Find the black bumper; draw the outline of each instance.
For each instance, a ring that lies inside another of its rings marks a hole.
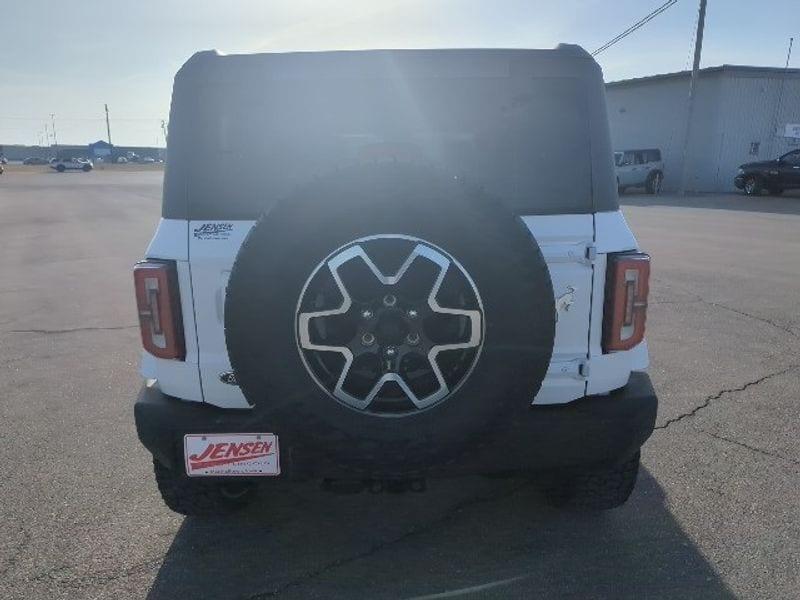
[[[435,476],[527,470],[546,470],[597,465],[608,465],[627,460],[640,448],[653,431],[657,409],[657,398],[648,375],[644,373],[632,373],[629,382],[625,387],[604,396],[589,396],[565,405],[533,407],[526,413],[528,417],[517,421],[503,430],[492,443],[477,452],[466,453],[462,459],[446,464],[431,464],[424,475]],[[222,409],[206,404],[182,401],[163,394],[156,386],[143,386],[135,405],[135,416],[138,435],[144,446],[161,462],[171,468],[183,468],[182,439],[186,433],[272,432],[277,435],[256,411]],[[315,477],[346,477],[350,474],[344,467],[329,462],[317,448],[313,453],[301,447],[280,447],[282,477],[301,479]]]

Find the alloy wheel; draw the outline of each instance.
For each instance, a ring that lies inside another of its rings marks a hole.
[[[296,311],[296,331],[298,348],[309,374],[328,395],[350,408],[375,415],[395,417],[411,414],[438,404],[451,396],[469,376],[479,357],[484,338],[484,313],[477,287],[463,266],[445,251],[424,240],[403,235],[385,234],[356,240],[338,249],[316,266],[303,287]]]

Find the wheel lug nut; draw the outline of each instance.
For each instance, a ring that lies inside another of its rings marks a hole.
[[[371,333],[367,332],[362,335],[361,341],[362,345],[367,346],[371,346],[375,341],[375,336]]]
[[[415,319],[419,316],[417,310],[413,309],[409,309],[407,312],[407,316],[411,319]]]
[[[414,332],[410,333],[406,336],[406,342],[410,345],[417,345],[420,341],[420,337],[419,333]]]
[[[395,296],[391,294],[387,294],[383,299],[383,304],[388,307],[392,307],[396,304],[397,300],[396,296]]]
[[[390,346],[385,349],[385,353],[387,357],[392,358],[394,358],[397,354],[397,350],[394,346]]]
[[[361,313],[361,317],[366,320],[372,319],[374,315],[374,313],[369,309],[363,309]]]

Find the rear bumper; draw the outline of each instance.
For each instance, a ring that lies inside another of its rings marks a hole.
[[[605,396],[589,396],[565,405],[533,407],[527,412],[528,418],[517,420],[480,451],[446,464],[431,464],[424,474],[428,476],[445,476],[461,474],[527,470],[547,470],[596,465],[607,465],[627,460],[640,448],[653,431],[657,409],[657,397],[647,373],[631,373],[628,385]],[[163,394],[156,386],[143,386],[135,405],[135,419],[139,437],[144,446],[161,462],[171,468],[183,468],[182,445],[183,435],[191,433],[275,432],[253,410],[220,409],[207,404],[182,401]],[[345,467],[330,463],[318,449],[312,453],[301,447],[280,447],[282,476],[297,479],[317,477],[347,477],[349,473]]]

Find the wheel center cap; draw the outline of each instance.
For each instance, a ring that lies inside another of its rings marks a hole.
[[[375,330],[375,335],[380,346],[401,345],[410,331],[407,321],[399,310],[388,310],[378,316],[377,324]]]

